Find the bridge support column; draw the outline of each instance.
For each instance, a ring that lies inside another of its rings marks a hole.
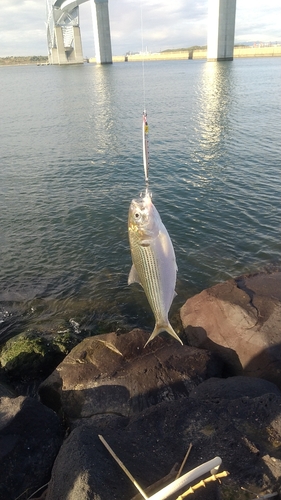
[[[209,0],[208,27],[207,56],[207,61],[214,61],[233,60],[235,26],[236,4],[236,0]]]
[[[82,44],[81,40],[80,27],[78,26],[73,26],[73,45],[72,49],[68,52],[66,51],[68,63],[73,63],[77,64],[82,63],[84,62],[83,57]]]
[[[67,64],[67,59],[64,47],[64,43],[63,36],[62,28],[61,26],[57,26],[54,28],[55,32],[56,47],[52,48],[52,55],[51,53],[52,60],[52,64]]]
[[[83,63],[83,56],[81,40],[80,29],[78,26],[71,27],[73,34],[73,41],[72,46],[67,47],[66,48],[64,44],[63,27],[59,26],[55,26],[54,30],[55,42],[55,47],[52,47],[49,56],[49,63],[62,65],[63,64],[76,64]]]
[[[102,64],[112,63],[111,37],[110,34],[109,11],[108,10],[108,0],[91,0],[92,13],[93,17],[94,36],[95,42],[95,54],[97,63]]]

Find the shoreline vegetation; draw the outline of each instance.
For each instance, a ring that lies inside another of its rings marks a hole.
[[[5,57],[0,57],[0,66],[15,65],[31,65],[29,64],[38,65],[43,65],[48,64],[48,56],[9,56]]]
[[[143,53],[135,53],[129,52],[124,55],[113,55],[113,62],[134,62],[146,60],[146,61],[165,60],[176,60],[187,59],[192,60],[207,59],[207,46],[193,46],[193,47],[177,49],[168,49],[160,52],[154,53],[147,52]],[[235,45],[233,57],[238,58],[267,57],[281,57],[281,45],[268,45],[264,46],[256,45],[251,46],[245,45]],[[21,65],[49,65],[48,56],[9,56],[5,57],[0,57],[0,66]],[[94,57],[90,58],[85,58],[85,62],[95,63],[96,61]]]

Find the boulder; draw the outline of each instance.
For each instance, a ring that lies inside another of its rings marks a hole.
[[[174,401],[163,402],[129,418],[110,415],[93,417],[74,429],[62,446],[54,465],[47,495],[47,500],[91,500],[129,500],[137,493],[136,489],[103,445],[98,436],[102,435],[139,484],[145,489],[168,474],[176,463],[181,463],[190,444],[193,446],[184,469],[183,473],[217,456],[221,457],[222,463],[220,471],[226,470],[231,474],[221,482],[208,483],[191,496],[196,500],[223,500],[249,498],[241,488],[245,488],[257,496],[262,493],[280,492],[281,479],[281,397],[274,394],[268,394],[255,398],[244,397],[230,400],[226,399],[214,401],[186,398]]]
[[[189,396],[191,398],[204,399],[208,400],[213,399],[213,400],[222,399],[235,399],[243,397],[255,398],[269,393],[281,396],[281,392],[276,385],[263,379],[252,377],[235,376],[224,379],[213,377],[199,384],[196,388],[192,390]]]
[[[4,381],[2,380],[0,380],[0,398],[4,397],[8,397],[12,398],[17,396],[18,395],[11,386]]]
[[[85,339],[75,347],[51,375],[40,385],[39,394],[43,403],[58,411],[62,411],[69,421],[90,417],[97,414],[115,413],[119,415],[128,416],[160,402],[186,397],[193,388],[204,380],[212,376],[221,376],[221,364],[217,360],[215,356],[204,350],[182,345],[171,337],[165,338],[158,336],[144,348],[149,333],[136,329],[129,333],[119,335],[115,333],[100,335]]]
[[[281,388],[281,271],[269,273],[261,273],[232,279],[214,286],[189,299],[181,309],[180,314],[185,333],[186,342],[193,346],[210,350],[218,354],[225,363],[225,375],[247,375],[266,379],[276,384]]]
[[[20,393],[26,394],[26,387],[35,380],[42,381],[47,377],[63,359],[68,352],[77,344],[77,340],[71,332],[66,330],[62,332],[53,334],[49,333],[41,334],[35,331],[27,331],[17,335],[10,339],[1,347],[0,354],[1,375],[5,377]]]
[[[51,410],[32,398],[20,396],[15,398],[4,397],[0,398],[0,500],[9,500],[17,498],[26,499],[40,487],[49,481],[52,466],[63,440],[63,431],[57,415]]]

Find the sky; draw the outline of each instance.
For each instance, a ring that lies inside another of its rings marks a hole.
[[[198,45],[207,45],[207,30],[208,0],[108,0],[109,7],[112,47],[113,55],[122,55],[129,51],[138,52],[143,49],[152,52],[157,52],[167,49],[176,49]],[[46,9],[45,0],[1,0],[0,29],[0,57],[15,56],[47,55],[46,22]],[[281,42],[281,0],[237,0],[236,15],[235,43],[252,42]],[[83,51],[84,57],[93,57],[95,54],[90,2],[80,5],[80,23]]]

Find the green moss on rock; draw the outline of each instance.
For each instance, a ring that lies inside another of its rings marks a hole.
[[[63,359],[65,356],[78,342],[75,336],[69,331],[65,331],[57,334],[43,336],[35,332],[25,332],[14,337],[6,342],[2,348],[0,354],[0,362],[2,369],[9,377],[9,379],[22,380],[26,381],[44,375],[48,376]]]
[[[29,336],[25,334],[21,334],[11,339],[6,343],[1,352],[0,359],[2,367],[9,369],[16,368],[19,362],[19,358],[23,357],[30,362],[41,356],[45,356],[47,352],[47,346],[42,338],[37,337]]]

